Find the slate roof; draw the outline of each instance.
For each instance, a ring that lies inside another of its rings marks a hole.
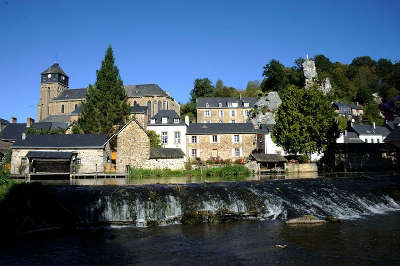
[[[259,129],[256,129],[256,132],[259,134],[267,134],[272,131],[272,130],[274,126],[273,124],[261,124]]]
[[[174,124],[174,118],[178,118],[180,119],[180,116],[173,110],[160,110],[156,115],[151,118],[151,119],[155,119],[155,124],[162,124],[162,117],[167,117],[167,123],[162,125],[170,124]],[[185,122],[183,121],[181,121],[181,119],[179,123],[180,124]],[[148,124],[151,125],[155,125],[153,124]]]
[[[134,105],[135,106],[131,107],[131,114],[140,113],[147,113],[147,108],[146,106]]]
[[[165,91],[160,88],[158,84],[141,84],[139,85],[125,85],[125,91],[128,97],[133,97],[154,96],[161,96],[170,97]],[[80,100],[85,98],[87,90],[87,88],[80,88],[78,89],[71,89],[65,90],[57,97],[52,100],[56,101],[75,100]]]
[[[271,162],[275,163],[282,162],[287,162],[287,159],[281,155],[277,154],[272,154],[258,153],[254,153],[254,152],[250,155],[258,162]]]
[[[26,123],[9,123],[0,133],[0,140],[14,141],[22,138],[22,132],[23,134],[26,130]]]
[[[35,151],[29,151],[26,156],[28,158],[32,158],[51,159],[70,159],[72,156],[73,155],[77,153],[69,152],[61,152]]]
[[[353,104],[348,104],[340,102],[334,102],[333,105],[334,105],[340,110],[351,109],[349,110],[353,109],[358,110],[363,110],[363,108],[361,106]]]
[[[363,110],[363,108],[361,106],[353,104],[346,104],[352,109],[359,110]]]
[[[56,63],[54,64],[48,68],[43,72],[40,74],[61,74],[68,77],[66,74],[59,65],[60,64]]]
[[[1,119],[0,117],[0,124],[9,124],[9,121],[8,121],[4,119]]]
[[[142,84],[140,85],[126,85],[125,88],[126,93],[128,97],[133,97],[152,96],[169,96],[165,91],[160,88],[158,84]]]
[[[53,99],[55,101],[74,100],[80,100],[85,98],[87,90],[87,88],[80,88],[78,89],[68,89],[61,92],[60,95]]]
[[[54,115],[50,116],[40,122],[40,123],[43,122],[53,122],[64,123],[69,124],[70,120],[70,115]]]
[[[380,126],[376,126],[375,130],[372,125],[368,124],[354,124],[352,127],[358,135],[381,135],[384,137],[388,136],[390,133],[390,132],[386,127]]]
[[[39,123],[34,123],[31,127],[34,129],[39,130],[43,130],[45,131],[53,129],[67,129],[68,127],[68,123],[56,122],[37,122]]]
[[[12,146],[12,148],[103,148],[107,140],[107,136],[104,134],[56,134],[54,135],[28,135],[25,140],[19,140],[15,142]]]
[[[247,134],[256,133],[256,131],[251,123],[192,123],[188,125],[187,134],[190,135],[194,135],[223,134]]]
[[[349,133],[348,131],[344,137],[344,143],[364,143],[364,141],[363,141],[358,137],[357,133],[349,131]]]
[[[396,126],[391,132],[385,139],[384,141],[387,142],[396,141],[400,141],[400,126]]]
[[[400,117],[396,117],[392,120],[394,121],[386,121],[386,125],[392,130],[398,125],[400,124]]]
[[[252,108],[257,101],[257,98],[253,97],[242,97],[242,99],[234,97],[201,97],[196,99],[196,108],[243,108],[244,107],[244,103],[249,103],[249,107]],[[228,102],[237,103],[238,103],[238,107],[228,107]],[[221,107],[219,107],[219,103],[221,103]],[[208,107],[206,105],[208,102]]]
[[[150,150],[150,159],[166,159],[183,158],[185,155],[181,149],[177,148],[157,148],[151,147]]]

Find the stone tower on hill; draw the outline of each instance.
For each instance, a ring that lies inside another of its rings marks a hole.
[[[41,121],[45,119],[49,116],[51,112],[49,102],[54,98],[60,95],[64,91],[68,89],[68,82],[69,78],[61,68],[57,62],[41,73],[40,93],[40,97],[37,110],[37,121]]]

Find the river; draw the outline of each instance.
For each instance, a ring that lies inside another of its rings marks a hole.
[[[400,176],[369,177],[316,179],[232,182],[209,184],[124,186],[100,186],[96,187],[78,186],[37,187],[31,191],[43,196],[50,190],[50,194],[37,201],[29,200],[30,217],[37,225],[41,220],[44,224],[57,223],[55,217],[64,220],[68,217],[79,225],[77,230],[29,234],[4,243],[0,249],[0,265],[213,265],[400,265]],[[321,218],[332,216],[340,218],[342,222],[333,224],[290,226],[285,224],[285,220],[304,214],[313,214]],[[67,217],[62,210],[56,215],[56,207],[61,204],[68,213]],[[46,205],[51,211],[35,216]],[[22,206],[11,206],[22,211]],[[110,223],[115,225],[99,226]],[[125,226],[114,224],[130,224]],[[29,192],[24,188],[25,195]]]

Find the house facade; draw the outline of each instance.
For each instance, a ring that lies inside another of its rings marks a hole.
[[[211,158],[220,158],[225,160],[228,159],[234,160],[245,157],[248,157],[252,151],[256,148],[256,131],[251,123],[193,123],[188,126],[186,137],[187,147],[186,155],[192,159],[200,158],[202,160],[207,160]]]
[[[383,143],[386,138],[390,133],[390,131],[388,128],[381,126],[377,126],[373,123],[374,124],[356,124],[352,125],[352,128],[357,135],[359,139],[366,143]]]
[[[187,125],[181,118],[174,110],[160,110],[155,116],[151,117],[147,125],[147,130],[151,130],[156,132],[161,138],[161,143],[162,147],[167,148],[178,148],[182,150],[182,151],[186,151],[186,137]]]
[[[208,97],[203,98],[196,98],[196,103],[197,123],[244,123],[248,122],[250,118],[249,115],[250,110],[253,108],[257,98],[247,97],[232,98],[232,97]]]

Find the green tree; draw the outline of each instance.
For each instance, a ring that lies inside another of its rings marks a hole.
[[[105,57],[101,64],[101,68],[96,72],[97,78],[94,86],[89,85],[86,96],[86,100],[83,104],[83,111],[78,121],[79,127],[86,133],[106,133],[110,136],[115,131],[113,126],[126,122],[130,112],[130,108],[127,102],[127,98],[121,77],[118,69],[116,65],[112,49],[110,45],[106,51]]]
[[[276,124],[273,129],[272,134],[273,140],[287,152],[297,154],[306,154],[310,158],[311,154],[316,151],[320,152],[326,149],[329,144],[335,141],[339,134],[338,125],[336,121],[337,114],[333,111],[330,100],[318,89],[314,86],[309,89],[300,89],[291,85],[281,95],[282,102],[275,116]]]
[[[280,92],[284,90],[289,84],[289,82],[286,71],[285,66],[284,66],[278,61],[274,59],[272,59],[268,64],[264,66],[264,70],[263,75],[265,77],[261,85],[262,90],[265,92],[276,91]]]
[[[259,96],[262,92],[261,89],[261,85],[260,81],[256,80],[257,81],[248,81],[247,85],[245,90],[240,92],[241,94],[242,92],[242,96],[247,97],[255,97]]]
[[[217,80],[215,88],[217,89],[221,89],[224,88],[224,84],[222,80],[220,79],[218,80]]]
[[[193,122],[197,121],[196,120],[196,103],[191,101],[187,102],[189,103],[183,104],[181,106],[181,110],[180,108],[181,116],[183,119],[186,115],[188,116],[190,121]]]
[[[235,88],[231,87],[225,87],[225,86],[222,88],[216,89],[215,94],[216,97],[239,97],[239,93]]]
[[[195,102],[197,98],[202,97],[213,97],[215,94],[215,89],[213,86],[211,81],[207,78],[204,78],[200,79],[196,79],[194,83],[194,87],[191,91],[190,93],[191,95],[191,101],[194,102]]]
[[[150,141],[150,147],[160,148],[161,146],[161,141],[160,137],[156,132],[152,130],[148,130],[147,133],[149,137]]]
[[[321,54],[319,55],[314,56],[315,65],[318,73],[318,75],[320,75],[324,72],[325,73],[330,73],[332,70],[334,65],[333,64],[330,60],[330,59]]]
[[[380,126],[384,124],[384,121],[380,114],[379,107],[378,109],[378,104],[374,101],[371,100],[366,106],[364,111],[363,118],[363,123],[370,123],[375,122],[375,124]]]

